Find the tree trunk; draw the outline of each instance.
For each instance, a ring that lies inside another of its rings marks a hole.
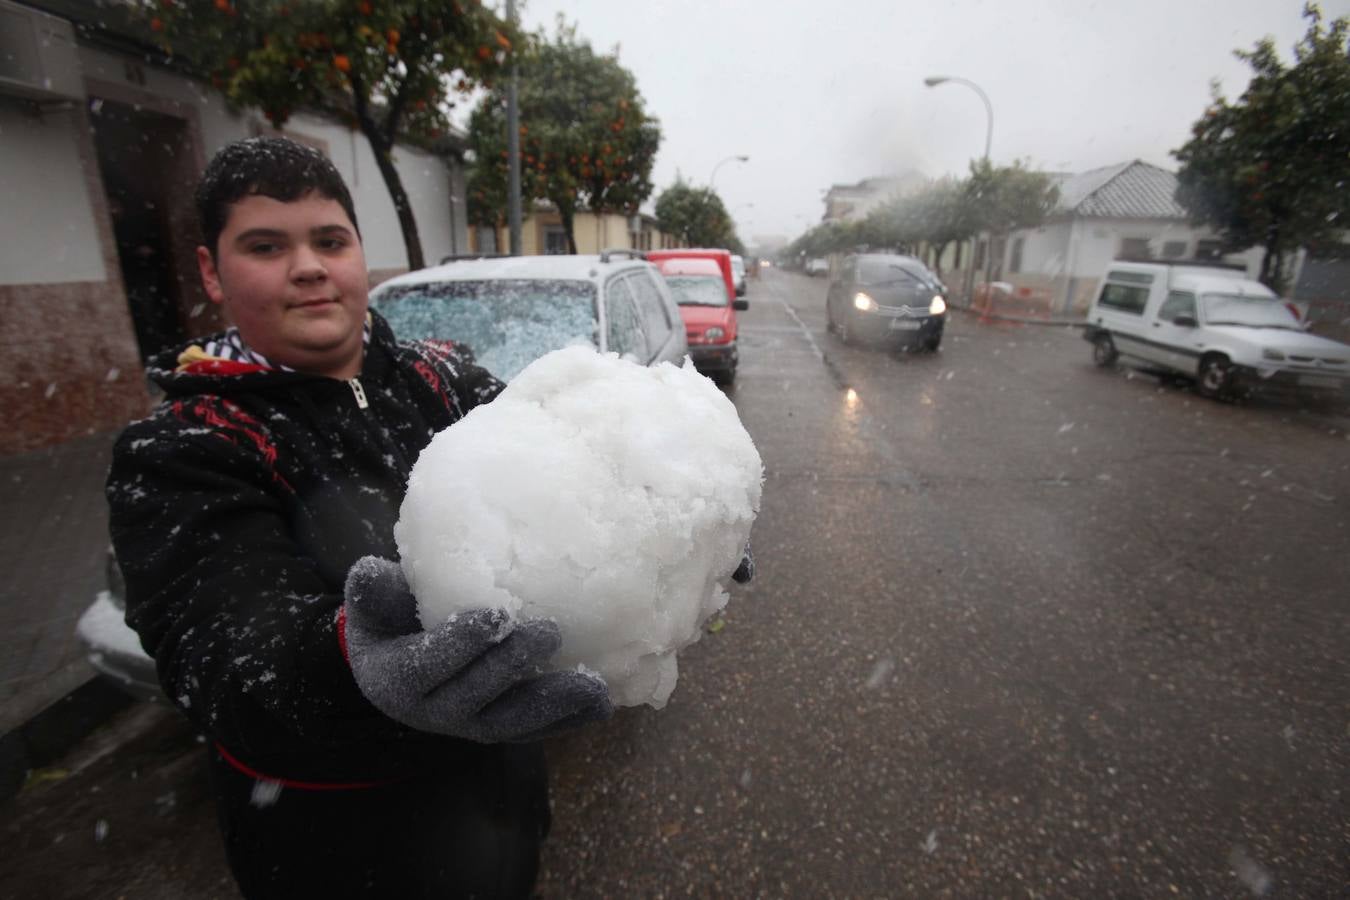
[[[1283,292],[1283,251],[1280,231],[1278,225],[1273,225],[1268,229],[1264,255],[1263,255],[1259,280],[1278,294]]]
[[[413,271],[425,268],[425,263],[418,228],[413,211],[397,170],[393,163],[390,151],[376,146],[372,140],[372,146],[377,164],[395,207],[404,240],[409,269]]]
[[[383,131],[372,114],[361,79],[354,72],[351,76],[354,110],[359,128],[367,139],[395,208],[402,231],[410,272],[426,267],[414,214],[397,170],[392,161],[392,154],[403,97],[402,91],[393,99]]]
[[[950,241],[941,241],[935,247],[935,251],[933,269],[934,273],[940,277],[942,276],[941,266],[946,247],[950,244]]]
[[[569,254],[574,255],[578,253],[574,233],[574,211],[569,205],[559,204],[559,212],[567,243]]]

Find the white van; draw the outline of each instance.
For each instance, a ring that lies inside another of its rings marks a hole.
[[[1150,371],[1182,375],[1195,380],[1201,395],[1224,399],[1261,384],[1315,391],[1333,391],[1350,396],[1350,345],[1307,333],[1296,307],[1238,270],[1196,262],[1177,263],[1116,261],[1110,265],[1088,313],[1084,337],[1093,344],[1096,364],[1109,367],[1119,359]]]

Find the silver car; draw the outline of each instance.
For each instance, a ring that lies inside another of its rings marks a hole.
[[[430,338],[450,340],[469,346],[479,364],[507,383],[533,360],[570,344],[583,343],[648,366],[665,361],[680,365],[688,351],[685,332],[677,305],[659,272],[635,251],[619,250],[594,255],[505,257],[458,260],[399,276],[381,284],[371,292],[370,307],[386,318],[398,338],[405,340]]]

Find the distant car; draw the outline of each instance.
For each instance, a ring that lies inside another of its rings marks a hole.
[[[1258,388],[1282,388],[1350,397],[1350,345],[1307,333],[1298,308],[1238,270],[1196,262],[1150,263],[1117,261],[1110,264],[1088,312],[1084,336],[1093,346],[1094,362],[1106,367],[1121,359],[1144,369],[1191,378],[1202,395],[1220,400]]]
[[[822,258],[812,258],[806,261],[804,270],[806,274],[814,276],[827,274],[829,270],[828,260]]]
[[[746,266],[743,257],[732,254],[731,259],[735,292],[737,296],[744,296],[747,290],[746,279]]]
[[[125,587],[115,558],[110,547],[106,555],[107,589],[100,592],[76,623],[76,636],[85,649],[87,659],[96,671],[115,685],[138,699],[163,699],[154,660],[143,650],[138,635],[125,623]]]
[[[589,344],[604,352],[614,352],[646,366],[668,361],[680,366],[688,351],[681,314],[662,276],[638,253],[624,250],[591,255],[504,257],[457,261],[401,275],[380,284],[370,293],[370,307],[388,320],[396,336],[403,340],[431,338],[455,341],[472,349],[479,364],[508,383],[529,363],[551,351],[575,343]]]
[[[728,289],[721,268],[713,258],[670,256],[656,260],[656,265],[664,277],[676,301],[685,326],[690,356],[697,369],[723,385],[734,382],[738,363],[738,327],[736,311],[748,309],[748,301],[736,298]]]
[[[839,266],[829,286],[826,303],[828,327],[845,343],[868,340],[888,343],[908,349],[937,351],[944,333],[947,309],[942,282],[922,262],[910,256],[887,254],[858,254],[846,257]]]

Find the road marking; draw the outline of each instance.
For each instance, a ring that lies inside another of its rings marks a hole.
[[[806,340],[821,364],[830,367],[824,353],[818,345],[809,330],[781,295],[776,285],[769,285],[774,297],[783,309],[796,324],[800,333]]]

